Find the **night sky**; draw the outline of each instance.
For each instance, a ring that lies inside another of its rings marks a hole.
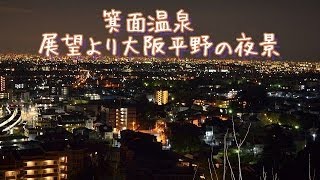
[[[276,33],[280,47],[279,50],[283,59],[316,60],[320,60],[320,3],[316,0],[302,0],[298,1],[292,0],[223,0],[219,1],[215,0],[208,1],[206,0],[182,1],[167,0],[163,1],[153,0],[59,0],[52,1],[39,0],[0,0],[0,53],[32,53],[36,54],[42,40],[42,33],[47,32],[56,32],[62,35],[66,33],[80,33],[85,35],[85,37],[92,36],[100,40],[110,36],[104,26],[105,24],[102,19],[102,9],[118,9],[122,11],[124,16],[129,12],[141,11],[146,15],[154,15],[156,9],[163,9],[168,11],[173,23],[175,22],[175,13],[180,9],[184,9],[189,12],[192,20],[192,26],[195,30],[194,34],[209,34],[214,44],[225,40],[231,43],[235,42],[235,38],[239,37],[241,32],[245,32],[249,36],[253,36],[254,42],[258,43],[262,40],[264,32],[272,32]],[[128,33],[121,33],[117,36],[128,36]],[[124,17],[121,21],[125,22]]]

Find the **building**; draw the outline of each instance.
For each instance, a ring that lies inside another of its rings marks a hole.
[[[0,76],[0,92],[2,93],[6,91],[6,78],[4,76]]]
[[[8,97],[8,93],[6,92],[7,90],[6,85],[7,87],[6,82],[6,77],[2,76],[0,76],[0,99],[7,99]]]
[[[82,115],[78,114],[62,114],[57,117],[58,122],[58,126],[60,126],[64,127],[67,131],[72,132],[73,132],[74,129],[81,127],[85,127],[86,125],[86,117]]]
[[[69,87],[68,86],[64,86],[64,84],[61,88],[61,93],[62,97],[68,97],[69,93]]]
[[[155,92],[155,96],[154,100],[157,105],[164,105],[168,103],[169,94],[167,90],[159,90]]]
[[[117,131],[120,131],[126,129],[135,129],[136,123],[136,108],[134,107],[125,107],[117,108],[111,107],[113,108],[102,107],[101,112],[102,110],[103,115],[105,115],[106,120],[106,124],[110,126]]]
[[[41,148],[34,149],[12,150],[9,152],[0,152],[2,154],[2,163],[0,163],[0,179],[9,180],[34,180],[38,179],[53,180],[63,180],[68,179],[79,173],[83,169],[84,165],[84,160],[85,154],[83,150],[74,150],[52,151],[45,151]]]

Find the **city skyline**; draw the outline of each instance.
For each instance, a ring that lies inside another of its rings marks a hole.
[[[202,1],[188,0],[183,1],[127,0],[58,0],[54,1],[32,0],[0,0],[0,180],[165,180],[255,180],[320,179],[320,45],[320,23],[316,22],[320,14],[320,3],[316,1],[286,0],[206,0]]]

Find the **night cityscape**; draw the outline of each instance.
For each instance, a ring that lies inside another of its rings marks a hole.
[[[55,3],[32,0],[28,3],[20,0],[7,1],[3,0],[0,5],[0,180],[202,180],[320,180],[320,50],[318,46],[320,24],[316,22],[320,14],[320,5],[315,1],[293,1],[289,4],[283,0],[276,3],[265,4],[249,1],[228,3],[216,1],[199,3],[188,1],[184,3],[140,0],[136,3],[108,1],[59,1]],[[219,14],[222,19],[207,24],[208,16],[217,18]],[[114,23],[108,24],[110,16],[114,17]],[[291,18],[297,19],[294,26]],[[271,11],[270,16],[263,14]],[[234,23],[229,22],[234,17]]]

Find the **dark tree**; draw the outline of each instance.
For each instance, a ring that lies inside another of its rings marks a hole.
[[[169,125],[169,129],[170,133],[169,137],[173,150],[174,150],[179,153],[187,153],[194,152],[200,150],[201,142],[199,137],[200,135],[200,129],[196,126],[192,124],[189,123],[183,124],[174,123]]]

